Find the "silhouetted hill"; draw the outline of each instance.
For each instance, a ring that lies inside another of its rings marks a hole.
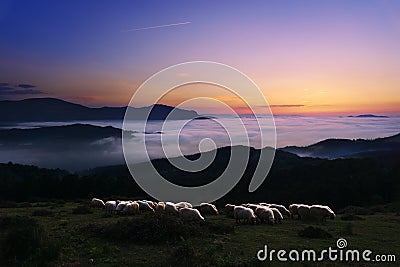
[[[362,115],[357,115],[355,116],[351,115],[347,117],[362,118],[388,118],[390,117],[381,115],[367,114],[360,114]]]
[[[123,130],[109,126],[103,127],[86,124],[71,124],[73,125],[55,126],[27,129],[10,129],[0,130],[0,143],[3,146],[10,146],[26,144],[35,145],[42,145],[45,143],[53,143],[57,142],[64,143],[88,143],[110,137],[121,138]]]
[[[334,208],[340,208],[350,205],[367,205],[380,204],[400,200],[400,163],[399,158],[390,163],[380,161],[376,158],[326,160],[322,159],[302,158],[292,154],[278,150],[271,170],[263,184],[253,193],[248,193],[248,187],[258,161],[260,150],[251,149],[250,159],[245,172],[238,184],[226,195],[216,202],[221,206],[226,203],[267,202],[274,202],[286,204],[295,203],[313,203],[328,204]],[[132,198],[150,198],[133,180],[125,165],[97,168],[78,175],[55,172],[53,176],[49,170],[13,164],[0,164],[0,199],[25,201],[33,199],[54,198],[68,199],[97,197],[106,198],[117,196]],[[202,185],[214,180],[224,171],[229,160],[230,147],[218,149],[215,161],[207,168],[197,173],[186,173],[174,167],[165,159],[154,160],[153,164],[166,179],[177,184],[188,186]],[[201,155],[197,154],[187,157],[195,160]]]
[[[350,158],[354,157],[358,158],[363,157],[379,157],[383,155],[399,155],[400,147],[400,133],[391,137],[379,138],[372,140],[358,139],[354,140],[346,139],[328,139],[306,147],[289,146],[281,149],[281,150],[299,155],[300,156],[327,158],[331,159],[336,158]]]
[[[127,107],[112,107],[92,108],[58,99],[54,98],[33,98],[17,101],[0,101],[0,122],[23,122],[46,121],[62,121],[85,120],[123,120],[125,113]],[[164,120],[174,108],[166,105],[157,104],[152,106],[138,108],[128,107],[133,110],[131,119],[145,119],[145,114],[152,108],[153,108],[149,116],[149,120]],[[199,116],[194,110],[175,109],[174,116],[170,119],[190,119]]]

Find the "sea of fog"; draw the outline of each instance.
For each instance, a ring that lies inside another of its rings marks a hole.
[[[242,118],[243,125],[237,118],[220,115],[212,115],[216,119],[198,120],[193,120],[189,122],[177,121],[150,121],[144,130],[142,122],[131,121],[125,125],[126,128],[135,132],[127,143],[129,147],[128,152],[136,163],[146,160],[145,152],[150,158],[171,157],[178,156],[182,154],[191,154],[229,145],[249,145],[260,148],[260,133],[257,121],[253,118]],[[278,115],[274,117],[276,129],[276,148],[294,145],[299,146],[306,146],[328,138],[369,139],[394,135],[400,132],[400,116],[387,118],[331,117],[321,116],[317,117],[307,116],[288,116]],[[90,144],[90,148],[70,147],[65,150],[58,151],[48,148],[34,149],[30,150],[28,145],[21,149],[17,147],[12,151],[3,151],[0,143],[0,162],[12,162],[37,165],[43,167],[57,167],[75,171],[99,166],[119,164],[125,163],[122,153],[121,139],[112,138],[103,140],[98,140]],[[15,128],[25,129],[49,126],[56,126],[79,123],[122,128],[122,121],[74,121],[72,122],[48,122],[22,123],[14,125],[1,126],[0,129]],[[270,134],[274,132],[272,125],[261,125],[262,132],[268,133],[264,146],[273,144]],[[147,151],[146,152],[137,145],[145,139]],[[242,130],[246,129],[246,135]]]

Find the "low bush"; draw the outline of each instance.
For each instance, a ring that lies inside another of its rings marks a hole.
[[[50,240],[45,230],[34,218],[23,216],[4,217],[0,217],[0,231],[3,237],[0,241],[0,253],[3,264],[9,264],[11,263],[24,265],[24,263],[29,263],[38,266],[45,266],[59,257],[60,249],[58,245]]]
[[[231,225],[221,225],[213,224],[208,222],[204,223],[184,223],[177,217],[168,215],[156,216],[148,214],[141,215],[138,215],[133,218],[122,218],[110,223],[90,223],[82,228],[83,232],[95,234],[96,236],[100,236],[108,240],[117,241],[124,241],[145,244],[162,244],[168,242],[177,242],[193,236],[206,236],[216,234],[230,233],[234,231],[234,227]]]

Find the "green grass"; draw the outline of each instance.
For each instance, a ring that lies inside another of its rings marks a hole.
[[[375,253],[396,255],[397,263],[382,263],[378,264],[368,263],[321,262],[317,263],[304,262],[289,265],[304,266],[342,266],[346,265],[359,266],[397,266],[400,259],[400,217],[394,212],[376,212],[372,215],[361,215],[366,220],[348,221],[341,220],[339,215],[336,220],[329,220],[325,222],[289,220],[284,220],[282,224],[272,226],[266,225],[236,225],[235,220],[222,215],[214,216],[206,216],[206,222],[201,225],[181,225],[179,221],[174,219],[168,219],[168,225],[162,225],[165,219],[157,220],[145,215],[139,215],[126,217],[112,216],[105,216],[103,210],[91,209],[92,213],[84,214],[76,214],[76,209],[89,202],[71,202],[59,203],[55,202],[37,203],[29,207],[0,208],[0,216],[26,216],[34,218],[47,231],[49,239],[60,245],[61,251],[58,259],[52,264],[58,266],[86,266],[94,264],[98,266],[190,266],[194,265],[213,266],[281,266],[280,262],[257,262],[256,253],[266,245],[271,249],[279,250],[302,249],[314,249],[318,251],[331,247],[336,248],[336,239],[343,238],[347,239],[349,249],[370,249]],[[136,224],[144,231],[171,231],[174,236],[161,235],[160,240],[155,242],[146,242],[146,236],[139,232],[134,234],[135,229],[126,228],[127,224]],[[310,226],[316,227],[328,233],[333,237],[321,238],[308,238],[299,236],[299,232]],[[118,231],[117,226],[127,230],[126,238],[119,233],[114,238],[111,231]],[[52,211],[39,216],[32,217],[33,212],[39,208],[43,210]],[[182,227],[182,233],[178,235],[176,229]],[[0,239],[4,238],[4,234],[0,228]],[[5,266],[0,260],[0,266]]]

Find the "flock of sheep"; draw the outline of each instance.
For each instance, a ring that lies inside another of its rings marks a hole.
[[[283,218],[293,218],[302,219],[312,217],[321,220],[325,220],[328,218],[333,219],[337,216],[328,206],[318,205],[292,204],[287,209],[284,205],[262,203],[252,204],[251,203],[238,205],[226,204],[222,212],[227,216],[235,219],[237,223],[267,223],[272,225],[278,223],[282,223]],[[161,213],[177,216],[184,222],[201,222],[205,221],[203,215],[217,215],[220,213],[214,204],[204,203],[195,208],[188,202],[181,202],[177,203],[167,202],[155,202],[146,200],[126,201],[109,201],[105,202],[97,198],[93,198],[91,202],[91,207],[103,208],[107,214],[133,215],[144,212]]]

